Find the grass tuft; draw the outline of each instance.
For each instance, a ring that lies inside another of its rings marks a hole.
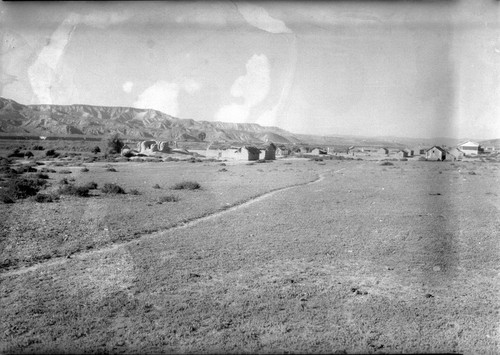
[[[159,197],[158,200],[159,203],[168,202],[175,202],[179,201],[179,197],[175,195],[164,195]]]
[[[175,184],[172,188],[172,189],[177,190],[194,190],[202,188],[200,187],[202,186],[198,183],[193,181],[185,181]]]

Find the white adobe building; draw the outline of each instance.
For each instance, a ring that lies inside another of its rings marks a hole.
[[[464,154],[465,155],[478,155],[479,153],[479,144],[471,141],[467,141],[467,142],[460,144],[457,146]]]

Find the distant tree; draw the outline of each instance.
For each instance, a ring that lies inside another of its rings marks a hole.
[[[99,146],[95,146],[92,150],[92,153],[96,154],[101,152],[101,150]]]
[[[113,136],[108,139],[108,144],[107,142],[108,148],[108,152],[111,154],[115,154],[120,153],[124,145],[124,142],[120,139],[118,134],[114,134]]]
[[[198,138],[202,141],[204,141],[206,137],[206,134],[204,132],[200,132],[198,135]]]

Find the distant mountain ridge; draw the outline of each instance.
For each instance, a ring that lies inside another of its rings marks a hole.
[[[156,110],[127,107],[96,106],[83,104],[63,105],[23,105],[13,100],[0,97],[0,135],[33,136],[68,136],[105,137],[117,133],[124,137],[134,139],[151,139],[173,141],[199,141],[210,142],[214,141],[241,144],[261,144],[267,142],[282,144],[306,144],[320,147],[331,146],[365,146],[395,148],[440,145],[454,146],[468,140],[451,138],[366,137],[345,135],[326,136],[299,134],[292,133],[278,127],[268,127],[253,123],[237,123],[213,121],[198,121],[191,119],[180,119]],[[500,139],[492,139],[486,141],[476,140],[479,144],[500,146]]]
[[[70,105],[23,105],[12,100],[0,97],[0,133],[49,136],[54,135],[73,135],[106,136],[116,133],[129,138],[193,141],[209,141],[257,143],[271,142],[278,143],[298,143],[302,142],[293,134],[278,127],[264,127],[254,123],[241,123],[198,121],[191,119],[180,119],[152,109],[142,109],[127,107],[113,107],[76,104]]]

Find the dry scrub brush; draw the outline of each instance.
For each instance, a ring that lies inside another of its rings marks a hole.
[[[176,184],[171,188],[174,190],[194,190],[202,188],[200,187],[202,186],[198,183],[193,181],[183,181]]]

